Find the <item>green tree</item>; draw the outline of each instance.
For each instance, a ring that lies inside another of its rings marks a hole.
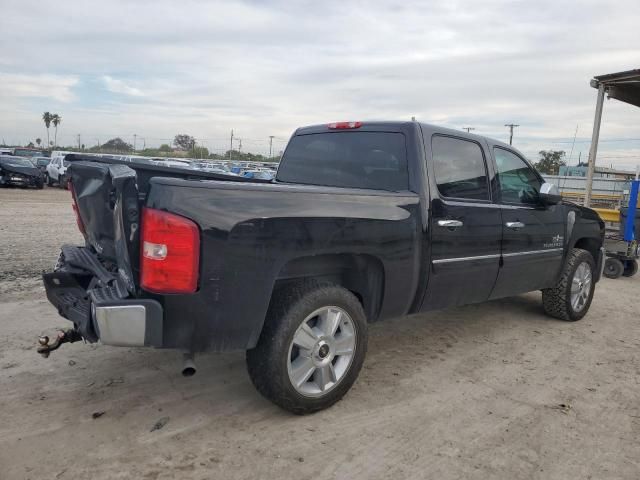
[[[102,145],[101,150],[106,151],[112,151],[120,153],[129,152],[133,150],[132,145],[127,143],[117,136],[116,138],[111,139],[106,142]]]
[[[172,151],[172,149],[170,145],[168,144],[161,144],[158,150],[161,152],[166,152],[168,153]]]
[[[196,143],[195,138],[189,135],[185,134],[177,134],[174,138],[174,142],[173,142],[175,146],[184,150],[191,150],[195,148]]]
[[[565,151],[543,150],[539,152],[540,157],[539,161],[534,164],[534,166],[540,173],[552,175],[557,175],[561,166],[566,166],[566,162],[562,159],[565,157]]]
[[[40,147],[42,140],[40,138],[36,138],[36,140],[35,140],[37,145],[39,146],[37,147]]]
[[[51,144],[49,137],[49,130],[52,120],[52,116],[50,112],[46,111],[45,113],[44,111],[42,118],[45,124],[45,126],[47,130],[47,145]]]
[[[188,152],[188,156],[192,158],[201,159],[210,157],[209,156],[209,152],[207,148],[205,147],[195,146]]]
[[[56,113],[51,116],[51,124],[52,122],[55,128],[54,139],[54,146],[57,146],[57,131],[58,127],[62,120],[62,117]]]

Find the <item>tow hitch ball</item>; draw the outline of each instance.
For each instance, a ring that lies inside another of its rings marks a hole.
[[[56,337],[50,344],[50,340],[48,336],[43,336],[38,338],[39,345],[36,351],[45,358],[49,357],[50,352],[59,348],[62,343],[72,343],[83,339],[81,335],[76,329],[59,330]]]

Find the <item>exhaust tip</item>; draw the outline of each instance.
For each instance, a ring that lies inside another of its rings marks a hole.
[[[182,372],[183,377],[190,377],[196,374],[197,369],[195,363],[193,354],[184,354],[184,358]]]

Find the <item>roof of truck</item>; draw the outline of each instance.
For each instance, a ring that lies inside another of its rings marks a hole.
[[[406,129],[411,126],[420,125],[424,132],[435,133],[441,133],[477,141],[486,140],[492,145],[497,145],[516,150],[516,148],[496,139],[467,132],[463,130],[457,130],[423,122],[409,121],[362,121],[360,126],[355,128],[331,130],[329,125],[336,122],[305,126],[298,128],[293,135],[299,135],[315,133],[321,133],[329,131],[343,131],[354,130],[377,131],[387,131],[398,132]],[[343,124],[348,122],[339,122]]]

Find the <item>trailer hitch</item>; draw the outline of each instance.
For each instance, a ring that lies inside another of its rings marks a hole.
[[[49,354],[60,347],[64,343],[72,343],[83,339],[81,335],[77,330],[73,329],[59,330],[55,338],[50,344],[50,340],[48,336],[39,337],[38,341],[39,345],[37,348],[37,352],[45,358],[48,358]]]

